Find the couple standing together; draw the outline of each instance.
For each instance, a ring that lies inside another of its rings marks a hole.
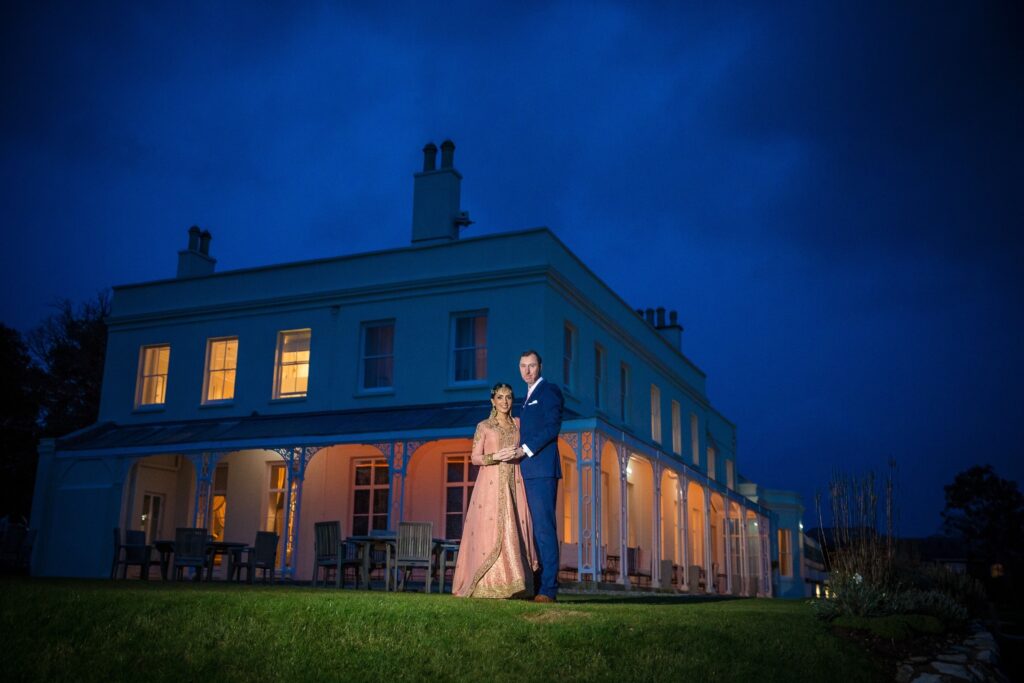
[[[559,552],[556,519],[557,486],[562,475],[557,441],[561,427],[564,400],[559,388],[541,378],[542,362],[539,352],[531,350],[522,354],[519,363],[520,374],[527,387],[519,418],[512,418],[513,392],[511,385],[499,382],[491,390],[491,416],[476,426],[471,461],[480,468],[466,514],[460,550],[453,580],[453,594],[462,597],[499,598],[532,597],[537,602],[553,602],[557,599]]]

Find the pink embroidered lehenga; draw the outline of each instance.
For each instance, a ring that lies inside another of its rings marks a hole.
[[[477,424],[471,459],[480,467],[466,515],[458,558],[453,579],[453,595],[464,597],[497,598],[528,597],[533,595],[533,572],[537,566],[530,515],[519,466],[517,462],[495,462],[489,457],[502,448],[519,445],[518,427],[505,427],[492,417]]]

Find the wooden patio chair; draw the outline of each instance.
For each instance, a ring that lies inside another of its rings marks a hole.
[[[637,578],[637,584],[640,585],[646,580],[647,585],[650,585],[651,577],[651,571],[649,568],[645,570],[641,568],[642,556],[642,549],[639,547],[627,547],[627,576]]]
[[[423,568],[425,575],[425,592],[430,593],[433,558],[433,539],[432,534],[433,526],[432,522],[399,522],[394,568],[396,573],[396,583],[400,575],[400,583],[396,584],[396,589],[404,590],[406,581],[414,568]]]
[[[179,580],[182,576],[185,568],[194,568],[196,581],[201,579],[203,569],[210,566],[210,559],[208,553],[208,530],[204,528],[176,528],[175,541],[171,572],[171,580]]]
[[[126,579],[128,566],[139,566],[141,579],[148,579],[150,566],[152,562],[152,553],[153,547],[145,543],[145,532],[140,530],[126,530],[122,541],[120,528],[113,528],[114,540],[114,554],[110,578],[115,580],[118,567],[121,567],[121,578]]]
[[[344,584],[344,571],[349,568],[353,569],[355,574],[354,585],[358,587],[358,579],[361,565],[361,561],[354,549],[354,545],[341,539],[341,526],[339,521],[328,521],[314,523],[314,571],[312,584],[315,588],[318,584],[321,567],[323,571],[323,584],[327,583],[331,570],[335,570],[335,588],[341,588]]]
[[[269,571],[269,582],[273,584],[279,537],[275,532],[259,531],[256,535],[254,545],[240,549],[232,563],[233,572],[240,581],[242,569],[246,569],[246,581],[250,584],[254,583],[255,571],[261,569],[263,582],[267,582]]]

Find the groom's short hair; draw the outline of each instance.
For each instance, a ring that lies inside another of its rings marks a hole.
[[[534,355],[537,359],[538,366],[542,366],[542,357],[536,350],[530,349],[522,352],[520,358],[526,357],[530,355]]]

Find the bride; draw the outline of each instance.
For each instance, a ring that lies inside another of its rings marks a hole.
[[[471,459],[479,471],[467,511],[460,548],[453,579],[453,594],[462,597],[496,598],[529,597],[533,595],[533,574],[537,566],[530,515],[518,461],[501,461],[510,456],[519,444],[519,422],[511,417],[513,394],[510,384],[498,383],[491,390],[491,416],[477,425],[473,441]]]

